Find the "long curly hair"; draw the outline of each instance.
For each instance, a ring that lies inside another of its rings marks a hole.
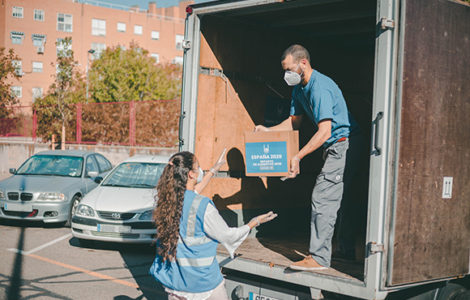
[[[187,182],[189,171],[193,169],[194,164],[196,160],[194,154],[186,151],[174,154],[170,159],[168,164],[164,169],[157,185],[157,204],[153,214],[153,218],[156,225],[157,235],[157,254],[161,256],[164,262],[173,260],[176,256],[176,251],[179,235],[179,228]]]

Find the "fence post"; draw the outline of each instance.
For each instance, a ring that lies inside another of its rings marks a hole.
[[[37,134],[37,111],[35,110],[33,110],[33,118],[32,135],[33,141],[36,142]]]
[[[81,143],[82,137],[82,126],[81,128],[82,120],[82,103],[77,103],[76,106],[76,143],[79,144]]]
[[[129,102],[129,142],[130,146],[134,146],[135,144],[135,103],[136,102],[133,101]]]

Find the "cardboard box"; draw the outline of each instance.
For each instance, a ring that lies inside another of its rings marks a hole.
[[[270,131],[266,132],[245,132],[245,156],[246,176],[287,176],[289,171],[291,158],[299,152],[299,138],[298,131]]]

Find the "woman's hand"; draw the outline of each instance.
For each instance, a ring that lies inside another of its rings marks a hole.
[[[271,211],[270,212],[258,216],[254,218],[247,224],[250,228],[251,229],[262,224],[270,221],[279,216]]]
[[[226,152],[226,148],[224,148],[221,154],[218,159],[214,165],[210,170],[213,174],[214,175],[219,171],[222,166],[226,164],[225,154]]]

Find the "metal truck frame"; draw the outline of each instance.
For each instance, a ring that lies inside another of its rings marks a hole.
[[[402,209],[397,209],[398,204],[400,176],[400,156],[403,126],[402,111],[405,107],[402,100],[406,91],[402,83],[407,70],[406,47],[405,39],[408,29],[413,25],[411,21],[406,19],[409,5],[417,5],[416,0],[377,0],[376,23],[375,63],[371,123],[371,143],[366,242],[367,251],[364,266],[364,281],[327,276],[313,272],[285,272],[285,268],[239,258],[231,259],[220,253],[218,258],[223,268],[234,270],[284,282],[292,283],[310,288],[311,297],[315,299],[320,296],[321,290],[367,299],[385,299],[389,293],[414,287],[465,277],[470,271],[470,234],[465,234],[467,246],[467,257],[461,260],[467,261],[466,271],[457,270],[448,276],[440,276],[427,280],[418,279],[414,280],[394,279],[394,267],[397,215]],[[199,59],[201,43],[201,20],[205,15],[247,8],[259,8],[268,5],[292,5],[297,1],[302,6],[306,1],[258,0],[246,0],[242,1],[217,1],[189,6],[185,29],[182,102],[180,124],[180,150],[195,151],[198,93]],[[470,19],[470,7],[451,1],[439,1],[454,10],[456,6],[461,6],[462,14]],[[470,43],[463,43],[460,51],[462,64],[470,63]],[[461,23],[462,36],[470,37],[470,22]],[[465,141],[463,145],[470,149],[468,132],[459,131]],[[468,99],[458,103],[467,103],[460,107],[470,115]],[[469,120],[461,120],[463,128],[470,132]],[[469,219],[462,218],[462,230],[470,231],[469,225],[463,226]],[[470,83],[470,71],[461,73],[465,80]],[[323,0],[311,0],[309,5],[320,4],[327,2]],[[470,205],[460,207],[470,216]],[[460,175],[468,175],[468,166],[464,166]],[[428,17],[430,26],[435,22],[432,15]],[[454,176],[454,192],[458,188]],[[469,160],[460,163],[469,166]],[[438,0],[428,1],[436,4]],[[466,201],[470,202],[468,192]],[[425,1],[417,1],[423,5]]]

